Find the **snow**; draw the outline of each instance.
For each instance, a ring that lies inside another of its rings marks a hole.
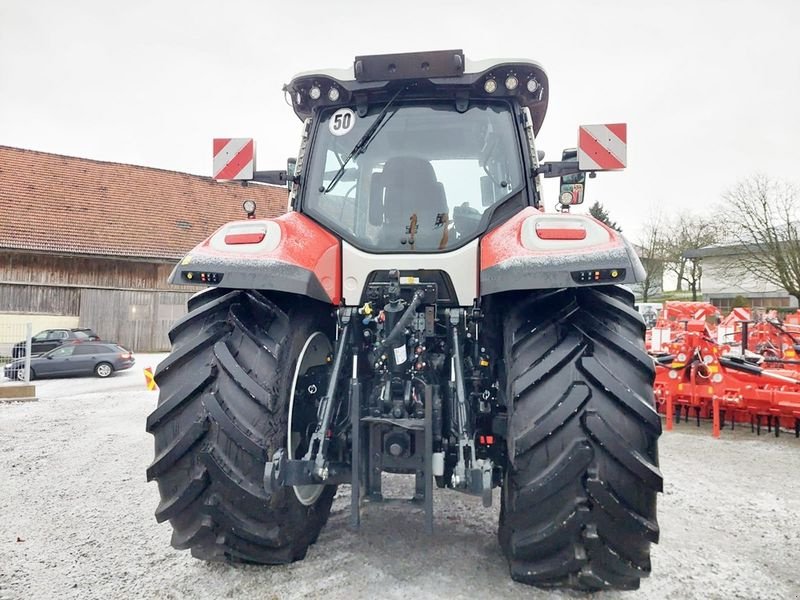
[[[418,598],[586,598],[582,594],[537,590],[511,581],[496,539],[500,495],[496,490],[492,509],[482,509],[480,499],[449,491],[437,491],[435,499],[435,535],[425,535],[421,511],[405,505],[364,506],[360,533],[349,530],[349,489],[341,486],[329,522],[304,561],[285,566],[268,567],[202,563],[170,547],[171,526],[154,522],[153,513],[160,499],[155,483],[146,484],[144,472],[153,457],[153,438],[143,430],[146,418],[156,405],[158,394],[146,390],[143,367],[155,367],[165,355],[138,355],[135,367],[104,380],[92,377],[36,381],[39,403],[0,404],[0,599],[255,598],[399,599]],[[602,599],[797,598],[800,593],[800,495],[794,492],[800,465],[800,442],[790,435],[758,437],[742,428],[713,440],[708,422],[700,429],[685,423],[660,438],[661,467],[665,476],[665,493],[659,496],[660,544],[652,548],[653,574],[637,593],[602,593]],[[390,495],[411,495],[414,481],[402,476],[386,476],[384,489]]]

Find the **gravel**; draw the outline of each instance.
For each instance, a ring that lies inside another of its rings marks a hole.
[[[144,430],[145,417],[155,406],[158,393],[146,391],[142,367],[155,365],[164,355],[140,355],[134,368],[105,380],[88,378],[36,381],[39,403],[0,404],[0,598],[210,598],[408,598],[587,598],[585,594],[539,590],[511,582],[496,539],[498,500],[490,510],[482,508],[480,500],[451,491],[436,492],[435,537],[424,534],[421,513],[409,505],[365,506],[359,533],[348,530],[349,489],[341,487],[328,524],[304,561],[276,568],[203,563],[169,547],[171,527],[157,524],[152,516],[159,499],[156,485],[145,483],[144,471],[152,458],[152,439]],[[800,442],[790,435],[757,437],[742,428],[715,441],[706,422],[700,429],[683,423],[661,437],[660,449],[666,492],[659,497],[660,544],[653,548],[653,573],[638,592],[597,594],[601,598],[705,599],[800,598]],[[410,495],[413,482],[407,477],[387,477],[386,492]]]

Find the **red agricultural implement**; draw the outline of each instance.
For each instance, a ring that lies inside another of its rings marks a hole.
[[[698,423],[701,418],[712,418],[714,437],[719,436],[720,427],[728,420],[734,428],[736,422],[750,422],[752,430],[760,434],[762,423],[778,437],[781,427],[794,429],[795,435],[800,437],[800,361],[793,358],[796,349],[792,337],[779,322],[765,321],[755,324],[749,321],[734,322],[726,319],[720,325],[720,329],[731,327],[736,345],[718,343],[703,319],[690,319],[684,323],[684,329],[662,348],[666,353],[655,357],[657,370],[654,390],[659,411],[666,415],[668,431],[672,428],[675,412],[679,422],[682,411],[687,422],[692,410]],[[767,348],[776,355],[768,357],[754,353],[755,348]],[[751,327],[755,334],[751,337]]]
[[[720,316],[718,308],[709,303],[700,302],[667,301],[659,313],[658,318],[654,327],[648,331],[646,340],[649,351],[655,354],[663,352],[668,344],[685,330],[689,322],[700,322],[705,323],[705,330],[709,337],[713,337],[713,331],[709,328],[708,321],[718,320]]]

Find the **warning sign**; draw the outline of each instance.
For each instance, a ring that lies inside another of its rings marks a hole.
[[[612,170],[625,168],[626,164],[627,134],[627,124],[586,125],[579,127],[578,155],[579,167],[582,170]]]
[[[250,138],[222,138],[213,140],[213,178],[217,180],[248,180],[253,179],[255,166],[254,161],[254,140]]]

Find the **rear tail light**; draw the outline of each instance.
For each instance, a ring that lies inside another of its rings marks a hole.
[[[265,232],[250,232],[246,233],[230,233],[225,236],[225,243],[230,245],[243,244],[256,244],[262,242],[265,237]]]
[[[546,228],[537,226],[535,229],[538,237],[544,240],[582,240],[586,238],[587,234],[586,229],[579,227],[574,228],[564,227],[550,227]]]
[[[119,357],[126,360],[131,358],[132,354],[128,352],[126,353],[120,353]]]

